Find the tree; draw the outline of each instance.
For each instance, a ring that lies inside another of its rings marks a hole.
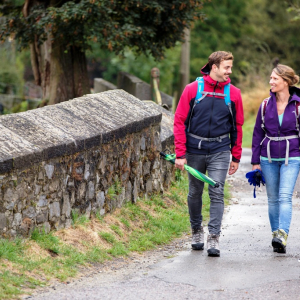
[[[300,1],[298,0],[286,0],[286,2],[288,6],[287,10],[292,16],[292,21],[299,21],[300,19]]]
[[[176,42],[184,40],[183,32],[185,27],[189,27],[193,21],[201,17],[201,2],[196,0],[72,0],[28,0],[22,1],[14,0],[4,0],[4,4],[0,7],[5,20],[0,30],[0,41],[13,36],[17,41],[20,50],[30,46],[31,54],[31,60],[35,78],[37,84],[42,86],[44,97],[52,104],[68,100],[82,95],[89,92],[85,52],[94,41],[99,44],[102,49],[108,49],[117,54],[122,54],[126,46],[133,48],[136,54],[150,54],[157,59],[162,58],[165,50],[174,46]]]
[[[300,58],[299,53],[300,45],[300,41],[298,37],[299,27],[299,22],[291,22],[292,16],[300,16],[300,12],[299,8],[300,0],[288,0],[284,1],[264,0],[215,0],[205,4],[203,11],[206,18],[202,21],[197,21],[194,28],[191,33],[191,76],[190,80],[194,80],[199,74],[199,70],[207,61],[207,57],[213,52],[219,50],[231,51],[234,56],[234,70],[231,76],[231,81],[235,84],[252,87],[259,82],[263,82],[268,86],[268,79],[275,60],[279,59],[280,63],[286,64],[292,66],[299,74],[300,70]],[[289,6],[290,14],[286,11]]]
[[[208,60],[208,57],[212,52],[220,50],[233,52],[234,57],[234,71],[231,76],[233,83],[237,83],[239,80],[240,68],[239,63],[245,59],[245,56],[239,55],[238,50],[250,34],[249,31],[250,21],[248,17],[249,13],[247,2],[254,2],[251,0],[215,0],[206,4],[204,8],[205,18],[203,21],[198,21],[195,23],[195,27],[191,32],[191,75],[190,80],[195,80],[196,77],[200,76],[200,68],[206,64]],[[247,48],[242,46],[244,52]]]

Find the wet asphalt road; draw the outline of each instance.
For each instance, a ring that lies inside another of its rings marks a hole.
[[[189,243],[185,243],[183,250],[167,258],[159,258],[147,264],[136,262],[134,266],[113,271],[102,272],[67,284],[59,284],[29,298],[34,300],[83,299],[128,299],[132,300],[175,299],[290,299],[300,299],[300,202],[298,197],[293,197],[293,217],[288,241],[287,254],[272,253],[271,240],[271,231],[269,225],[267,213],[267,199],[264,187],[258,190],[256,199],[253,198],[253,190],[246,181],[244,174],[250,170],[250,149],[244,149],[239,172],[228,179],[232,187],[232,204],[226,210],[223,221],[222,232],[220,239],[221,257],[217,258],[208,257],[206,251],[191,251]]]

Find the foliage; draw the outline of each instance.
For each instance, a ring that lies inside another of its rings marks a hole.
[[[300,41],[298,37],[299,31],[299,25],[295,22],[291,22],[291,16],[286,12],[288,5],[286,1],[258,0],[252,0],[252,6],[250,7],[251,17],[256,19],[255,33],[254,37],[259,41],[265,43],[265,51],[272,63],[277,58],[281,63],[289,65],[294,68],[298,72],[300,72],[300,60],[299,53]]]
[[[178,40],[183,41],[182,30],[196,19],[200,18],[201,1],[195,0],[144,1],[140,0],[128,0],[124,1],[112,0],[79,0],[75,1],[65,0],[59,0],[51,1],[51,5],[47,6],[48,1],[42,2],[26,0],[29,10],[25,16],[21,13],[21,6],[17,5],[12,1],[6,0],[2,6],[3,14],[6,18],[0,34],[0,39],[6,39],[13,34],[18,43],[21,50],[37,40],[41,44],[48,39],[50,33],[51,39],[66,45],[66,50],[72,46],[76,46],[83,50],[90,49],[90,42],[97,42],[102,49],[108,49],[117,53],[123,53],[126,46],[133,46],[137,54],[150,53],[156,58],[163,57],[164,50],[173,47]]]
[[[295,22],[291,22],[292,15],[289,15],[286,11],[290,3],[299,3],[299,0],[289,1],[257,0],[214,0],[204,5],[203,11],[206,17],[203,21],[197,21],[195,27],[192,31],[191,46],[191,80],[195,80],[199,73],[199,69],[207,62],[207,57],[213,52],[219,50],[231,51],[234,55],[234,67],[231,77],[233,84],[238,84],[243,88],[246,86],[255,87],[258,80],[267,85],[269,76],[274,64],[279,60],[282,64],[287,64],[294,68],[299,74],[300,70],[300,58],[299,53],[300,41],[298,38],[299,24]]]
[[[199,73],[199,69],[207,63],[208,56],[213,52],[220,50],[229,51],[236,52],[236,47],[244,37],[247,30],[247,14],[249,13],[246,8],[246,0],[214,0],[204,6],[205,19],[202,21],[198,21],[191,33],[191,80],[195,80]],[[232,78],[236,78],[237,73],[233,71]]]
[[[136,58],[134,51],[128,48],[124,49],[124,55],[115,55],[108,51],[102,51],[95,43],[92,47],[92,51],[88,51],[87,54],[88,59],[94,63],[98,63],[103,71],[99,76],[110,82],[117,84],[117,75],[119,71],[127,72],[135,75],[144,81],[150,83],[151,76],[150,72],[153,67],[159,68],[161,76],[160,77],[160,83],[159,87],[161,91],[171,95],[176,86],[176,82],[178,75],[180,56],[180,44],[177,44],[174,48],[166,50],[164,59],[163,57],[160,61],[155,61],[155,58],[151,55],[142,54]]]
[[[292,18],[292,21],[299,21],[300,19],[300,1],[298,0],[286,0],[286,1],[288,5],[287,12],[291,14]]]
[[[23,92],[23,88],[24,82],[23,77],[24,69],[24,65],[22,59],[22,55],[15,55],[15,49],[14,42],[8,42],[0,46],[0,59],[1,63],[0,74],[0,93],[5,94],[14,94],[22,97]]]
[[[285,10],[289,4],[281,2],[268,0],[216,0],[205,2],[202,10],[205,15],[203,19],[196,21],[191,32],[191,45],[190,82],[199,76],[199,70],[207,61],[208,56],[213,52],[219,50],[231,51],[235,56],[233,72],[231,76],[232,82],[240,86],[242,90],[246,87],[255,88],[260,81],[267,89],[268,79],[274,61],[278,58],[281,63],[291,64],[299,74],[300,69],[298,52],[300,40],[296,38],[298,25],[290,20],[294,14],[289,15]],[[155,66],[154,59],[141,56],[136,59],[130,50],[125,50],[124,57],[119,57],[109,52],[100,52],[100,48],[95,44],[93,52],[88,55],[95,60],[99,60],[103,69],[102,78],[115,83],[117,74],[120,70],[132,73],[150,83],[150,69]],[[161,71],[160,82],[160,89],[172,95],[176,89],[178,81],[178,72],[180,60],[180,44],[173,49],[166,52],[166,58],[157,65]],[[294,0],[289,2],[299,2]]]

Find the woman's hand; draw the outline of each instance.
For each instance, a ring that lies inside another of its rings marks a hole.
[[[261,172],[261,168],[260,164],[256,164],[252,166],[252,170],[254,170],[259,169]]]

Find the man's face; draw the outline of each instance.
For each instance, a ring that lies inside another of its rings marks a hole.
[[[221,82],[226,82],[232,72],[233,61],[231,60],[223,60],[218,67],[214,64],[212,67],[212,69],[210,75],[214,80]]]

